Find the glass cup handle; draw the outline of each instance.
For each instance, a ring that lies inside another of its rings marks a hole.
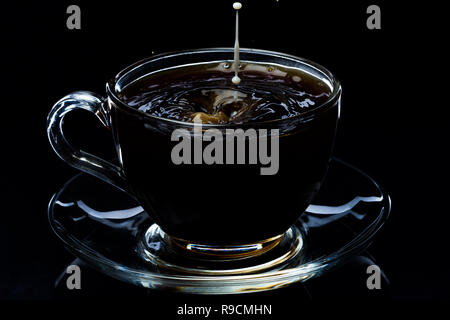
[[[47,134],[51,145],[56,154],[63,160],[73,167],[99,178],[125,191],[128,189],[126,181],[120,167],[98,157],[84,151],[75,149],[66,139],[63,132],[63,125],[65,115],[74,110],[80,109],[89,111],[97,117],[105,127],[108,127],[108,122],[103,109],[104,99],[97,94],[85,91],[78,91],[65,96],[54,105],[47,118]]]

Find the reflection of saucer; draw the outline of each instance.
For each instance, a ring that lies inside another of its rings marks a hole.
[[[295,255],[273,268],[258,269],[240,274],[209,273],[205,274],[199,273],[191,274],[176,269],[164,268],[152,259],[142,259],[142,237],[153,223],[151,219],[129,195],[95,178],[82,174],[75,176],[53,197],[49,205],[49,220],[54,231],[63,241],[71,252],[83,259],[90,265],[113,277],[146,287],[195,293],[222,294],[262,291],[278,288],[294,282],[306,280],[319,275],[367,248],[375,234],[385,222],[390,212],[390,198],[370,177],[359,170],[335,158],[331,163],[327,177],[314,202],[296,223],[292,229],[301,234],[300,241],[304,242],[299,254]],[[146,249],[153,250],[158,254],[160,243],[144,241]]]

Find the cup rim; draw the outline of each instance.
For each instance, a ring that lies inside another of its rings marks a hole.
[[[297,120],[303,118],[308,119],[331,106],[340,98],[342,91],[341,83],[328,69],[317,63],[307,59],[293,55],[269,50],[250,48],[240,48],[240,52],[263,54],[288,59],[306,64],[316,69],[325,75],[332,85],[332,93],[325,102],[310,110],[286,118],[274,119],[262,121],[253,121],[242,123],[202,124],[202,128],[224,128],[271,124],[271,125],[282,122]],[[227,47],[214,47],[210,48],[190,49],[185,50],[165,52],[142,59],[121,70],[114,78],[107,82],[106,87],[107,94],[119,109],[133,115],[164,122],[168,124],[182,126],[193,127],[199,124],[156,116],[139,110],[128,105],[117,96],[116,87],[117,82],[124,76],[143,65],[145,63],[164,58],[173,57],[180,55],[199,53],[205,53],[217,51],[228,51],[233,52],[235,48]]]

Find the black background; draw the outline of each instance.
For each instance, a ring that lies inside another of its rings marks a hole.
[[[214,304],[231,302],[248,303],[273,303],[275,315],[283,310],[294,314],[303,305],[344,300],[347,304],[400,301],[449,301],[450,273],[447,266],[449,214],[447,203],[447,159],[449,119],[445,111],[449,104],[443,76],[447,58],[442,47],[447,38],[442,8],[431,2],[423,3],[375,1],[244,1],[240,16],[240,46],[274,50],[301,56],[324,65],[340,79],[343,85],[343,104],[335,155],[361,168],[386,188],[392,197],[393,207],[390,220],[369,250],[390,281],[377,292],[367,290],[365,266],[359,259],[321,278],[278,291],[233,297],[197,297],[144,290],[112,279],[88,268],[83,268],[83,289],[76,292],[55,285],[56,279],[73,260],[51,231],[46,218],[46,207],[50,198],[76,171],[59,160],[49,146],[46,135],[46,117],[52,105],[65,94],[77,90],[88,90],[104,94],[104,84],[124,67],[154,53],[201,47],[232,46],[234,42],[234,12],[231,1],[124,1],[118,4],[107,1],[10,2],[3,6],[2,51],[6,52],[2,65],[1,158],[2,175],[0,241],[1,256],[0,273],[0,300],[61,300],[142,299],[150,309],[162,310],[167,317],[176,317],[176,307],[185,303]],[[73,143],[110,159],[113,155],[112,142],[108,132],[99,126],[94,118],[83,113],[68,118],[68,131]],[[381,7],[382,30],[366,29],[366,7],[374,3]],[[81,6],[81,30],[68,30],[66,9],[71,3]]]

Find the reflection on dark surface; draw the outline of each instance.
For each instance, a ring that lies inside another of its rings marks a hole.
[[[381,265],[381,289],[368,289],[366,283],[368,277],[367,266],[376,265],[376,261],[367,251],[362,254],[352,258],[344,265],[320,277],[277,290],[265,292],[224,297],[220,296],[200,296],[184,294],[176,294],[137,287],[111,278],[91,269],[88,265],[79,259],[72,260],[67,257],[66,262],[59,273],[55,272],[55,283],[54,294],[63,299],[80,296],[87,297],[111,297],[142,298],[151,297],[158,298],[171,297],[174,308],[180,303],[188,303],[196,300],[208,301],[207,303],[219,304],[223,302],[238,300],[242,303],[249,301],[259,301],[259,303],[269,303],[282,306],[291,302],[289,297],[296,299],[297,303],[322,301],[324,299],[335,299],[339,300],[347,298],[360,299],[368,298],[389,299],[389,292],[390,282]],[[65,271],[68,266],[74,264],[80,266],[82,273],[82,290],[68,290],[66,286],[66,280],[68,276]],[[284,297],[288,297],[287,301],[276,300],[280,294]]]

